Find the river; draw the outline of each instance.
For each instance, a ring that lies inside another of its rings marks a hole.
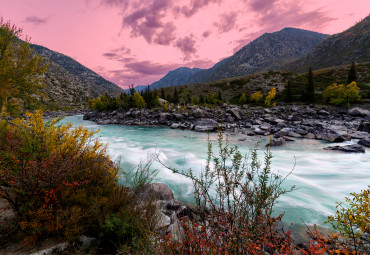
[[[287,143],[285,146],[272,148],[272,169],[284,176],[294,168],[292,173],[282,185],[286,188],[295,185],[298,189],[280,198],[275,208],[275,213],[285,212],[284,221],[299,226],[303,225],[302,221],[309,225],[314,224],[323,225],[329,215],[335,214],[336,208],[336,202],[340,202],[352,192],[359,192],[370,185],[370,150],[366,149],[366,153],[352,154],[322,150],[328,143],[323,141],[304,139],[296,139],[296,141]],[[101,129],[97,136],[103,142],[108,144],[108,152],[112,159],[120,162],[121,168],[131,170],[142,161],[146,161],[151,154],[160,152],[160,159],[167,165],[182,170],[191,169],[197,174],[204,165],[207,155],[207,134],[184,130],[170,129],[166,127],[147,127],[112,125],[99,126],[90,121],[84,121],[81,115],[64,117],[63,122],[70,122],[75,125],[81,125],[90,129]],[[192,202],[192,186],[191,181],[163,167],[155,161],[151,167],[158,169],[157,182],[162,182],[168,185],[174,192],[175,198],[183,202]],[[249,153],[251,149],[258,143],[259,158],[263,160],[264,146],[270,138],[266,137],[250,137],[245,141],[239,141],[239,136],[229,135],[230,144],[235,144],[243,154]],[[214,142],[217,138],[217,134],[211,134],[210,139]],[[346,144],[358,142],[353,140]]]

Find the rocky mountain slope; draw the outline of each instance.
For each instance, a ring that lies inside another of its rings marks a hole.
[[[247,45],[237,52],[215,70],[213,74],[210,76],[209,80],[214,80],[250,74],[265,70],[280,70],[286,62],[291,62],[307,55],[314,47],[325,39],[327,35],[300,29],[290,28],[285,28],[280,31],[272,33],[266,33]]]
[[[358,63],[370,61],[370,15],[363,20],[347,30],[341,33],[330,36],[320,43],[304,58],[292,64],[286,66],[286,68],[296,72],[306,71],[310,65],[314,69],[337,66],[354,62]]]
[[[55,108],[75,106],[79,107],[85,105],[88,99],[97,97],[102,94],[116,95],[123,91],[120,87],[111,82],[106,80],[102,77],[79,63],[73,59],[65,55],[61,54],[39,45],[30,45],[36,54],[43,56],[45,60],[49,65],[47,72],[45,74],[45,83],[46,85],[43,91],[47,99],[47,104],[51,109]]]
[[[173,70],[169,72],[162,78],[158,81],[155,82],[150,85],[151,90],[157,89],[159,88],[171,86],[176,85],[181,85],[186,84],[191,76],[197,73],[203,69],[195,68],[191,69],[186,67],[180,67],[180,68]]]

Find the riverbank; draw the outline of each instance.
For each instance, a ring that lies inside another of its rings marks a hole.
[[[336,108],[323,107],[319,108],[312,105],[296,106],[280,106],[269,108],[258,107],[238,106],[230,106],[225,104],[221,106],[213,108],[191,106],[186,108],[180,107],[175,108],[169,111],[165,111],[161,109],[133,109],[123,112],[118,111],[108,112],[104,112],[92,111],[84,114],[84,120],[89,120],[101,125],[113,124],[124,125],[153,126],[167,126],[173,129],[179,129],[192,130],[200,132],[216,131],[220,126],[224,131],[251,136],[273,136],[270,146],[279,146],[292,139],[298,138],[302,138],[323,140],[331,142],[339,142],[348,141],[352,139],[359,139],[361,146],[370,147],[370,110],[364,108],[356,107],[349,110]]]

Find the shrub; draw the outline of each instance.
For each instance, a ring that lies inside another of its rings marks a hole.
[[[355,81],[346,86],[342,84],[339,84],[335,83],[332,85],[327,87],[323,92],[322,96],[324,101],[331,104],[338,105],[350,105],[350,103],[358,102],[361,99],[359,93],[359,89]]]
[[[276,88],[272,88],[268,93],[268,94],[265,99],[265,105],[269,107],[270,105],[271,107],[271,101],[275,98],[276,94]],[[272,104],[275,105],[276,105],[276,103]]]
[[[92,136],[96,133],[81,127],[73,128],[71,124],[58,125],[56,120],[45,122],[40,111],[34,114],[28,113],[27,120],[17,119],[8,123],[2,122],[0,141],[0,197],[7,200],[16,214],[22,235],[26,243],[31,243],[46,236],[58,236],[73,240],[84,234],[90,236],[99,236],[103,242],[113,242],[117,245],[132,244],[134,240],[142,241],[148,235],[145,231],[149,228],[148,221],[143,219],[150,217],[150,210],[144,210],[135,203],[134,194],[129,193],[126,188],[118,185],[119,169],[109,158],[106,154],[106,147]],[[121,233],[117,233],[116,222],[119,222]]]
[[[278,232],[277,225],[283,216],[272,217],[272,209],[278,198],[285,193],[292,191],[294,187],[288,190],[281,189],[281,185],[285,178],[273,173],[270,168],[271,153],[268,148],[265,154],[265,163],[263,167],[257,159],[257,152],[255,148],[251,153],[252,157],[249,163],[246,156],[242,156],[236,147],[230,147],[220,133],[218,143],[218,155],[214,154],[211,141],[208,142],[208,153],[207,164],[198,177],[190,170],[186,172],[170,168],[173,172],[178,173],[192,180],[194,187],[194,196],[198,210],[198,216],[193,220],[184,217],[181,224],[184,232],[181,241],[173,241],[169,235],[158,241],[157,253],[166,254],[250,254],[263,253],[265,249],[275,253],[292,254],[292,247],[290,237],[290,232]]]
[[[247,100],[247,98],[245,94],[246,93],[242,93],[241,97],[239,99],[239,103],[243,105],[246,104]]]
[[[262,100],[263,96],[261,92],[262,91],[258,91],[256,92],[251,94],[250,97],[250,101],[258,103],[259,102]]]

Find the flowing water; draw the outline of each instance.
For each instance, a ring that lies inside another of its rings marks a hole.
[[[296,226],[302,226],[302,220],[307,224],[316,224],[323,225],[328,215],[332,215],[336,211],[335,202],[344,201],[344,197],[353,192],[359,192],[370,184],[370,150],[366,148],[366,153],[347,153],[328,151],[322,149],[329,144],[327,142],[307,139],[297,139],[281,147],[272,148],[272,169],[283,175],[287,174],[294,168],[292,173],[283,184],[286,189],[295,184],[299,189],[281,197],[275,208],[275,213],[285,212],[284,222],[292,222]],[[101,129],[97,135],[101,141],[108,144],[108,153],[115,160],[119,161],[122,169],[133,169],[142,161],[146,161],[151,154],[160,152],[160,159],[167,165],[181,170],[192,169],[196,174],[205,166],[207,154],[207,134],[184,130],[176,130],[163,127],[145,127],[114,125],[99,126],[90,121],[84,121],[81,116],[68,116],[62,122],[70,122],[75,125],[81,125],[90,129]],[[154,162],[153,167],[158,169],[157,181],[167,184],[174,192],[175,198],[183,202],[192,202],[192,186],[191,181],[165,168],[158,163]],[[229,135],[230,144],[235,144],[243,154],[249,153],[258,141],[259,158],[263,161],[264,147],[269,138],[250,137],[245,141],[239,141],[239,136]],[[211,140],[217,140],[217,134],[210,134]],[[346,143],[355,143],[358,141],[354,140]]]

